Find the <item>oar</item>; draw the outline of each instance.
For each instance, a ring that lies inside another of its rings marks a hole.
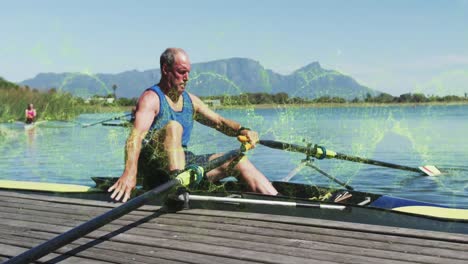
[[[92,126],[103,123],[109,121],[120,119],[131,115],[133,113],[129,113],[121,116],[118,116],[108,119],[100,121],[95,123],[87,124],[82,125],[83,128]]]
[[[75,240],[88,234],[93,231],[118,218],[140,207],[150,201],[155,199],[158,195],[176,185],[187,186],[193,182],[193,172],[198,172],[209,171],[223,164],[229,160],[238,156],[242,155],[243,151],[239,150],[233,150],[211,161],[204,167],[192,167],[182,172],[175,178],[115,208],[80,225],[60,235],[37,246],[19,255],[12,258],[3,264],[26,263],[30,263],[70,243]]]
[[[386,162],[370,159],[353,156],[335,152],[324,148],[320,146],[308,147],[276,141],[268,140],[260,140],[259,143],[265,146],[272,148],[296,152],[303,153],[310,157],[314,157],[319,159],[328,158],[332,158],[362,163],[385,167],[402,170],[409,171],[418,172],[422,172],[426,175],[431,176],[436,176],[441,174],[438,168],[432,165],[427,165],[416,168],[402,165],[394,164]]]

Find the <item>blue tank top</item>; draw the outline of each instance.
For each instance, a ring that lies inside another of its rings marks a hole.
[[[155,85],[147,89],[152,91],[156,93],[159,97],[160,101],[160,107],[158,115],[154,119],[152,124],[149,130],[150,132],[149,134],[164,127],[171,120],[179,122],[183,126],[182,143],[182,147],[187,147],[190,139],[191,133],[193,126],[193,105],[190,97],[188,93],[184,91],[182,95],[183,97],[183,106],[182,111],[178,112],[173,110],[170,106],[166,99],[165,94],[161,90],[159,86]]]

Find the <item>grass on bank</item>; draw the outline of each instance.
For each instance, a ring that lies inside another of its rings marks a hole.
[[[129,111],[130,107],[124,107],[99,104],[92,105],[83,103],[81,98],[74,97],[69,93],[58,92],[54,89],[51,89],[47,92],[38,91],[37,89],[31,89],[28,87],[23,87],[7,81],[0,77],[0,122],[4,122],[25,121],[25,110],[30,103],[33,103],[37,113],[37,120],[71,120],[80,114],[85,113],[116,112]]]

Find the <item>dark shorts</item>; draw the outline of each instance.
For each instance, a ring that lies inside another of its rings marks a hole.
[[[170,179],[168,170],[166,171],[165,161],[157,155],[157,151],[155,151],[149,146],[144,146],[141,151],[138,163],[138,181],[142,184],[144,189],[150,189],[160,185],[166,182]],[[186,166],[194,164],[195,165],[204,166],[208,163],[209,157],[214,154],[210,154],[196,155],[192,152],[184,149],[186,164]]]

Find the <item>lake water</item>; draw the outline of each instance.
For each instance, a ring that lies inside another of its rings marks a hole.
[[[434,177],[421,176],[416,173],[338,160],[315,160],[314,164],[358,190],[392,195],[453,206],[468,208],[468,105],[463,105],[443,106],[308,108],[290,108],[231,110],[218,110],[223,116],[240,121],[243,126],[257,130],[262,139],[270,139],[302,145],[309,143],[322,145],[331,150],[350,155],[369,158],[409,166],[434,165],[447,172],[440,176]],[[0,124],[0,178],[4,179],[84,184],[92,186],[91,176],[119,177],[123,169],[124,145],[130,128],[97,125],[84,128],[79,124],[88,124],[123,114],[121,113],[83,114],[73,122],[60,122],[52,121],[40,124],[34,129],[26,131],[21,123]],[[259,146],[247,155],[270,180],[281,180],[306,157],[301,154],[282,151]],[[190,147],[196,153],[222,152],[239,147],[239,143],[233,138],[227,137],[212,129],[196,124],[192,136]],[[334,185],[327,178],[307,167],[291,180],[295,182],[310,182],[322,185]]]

